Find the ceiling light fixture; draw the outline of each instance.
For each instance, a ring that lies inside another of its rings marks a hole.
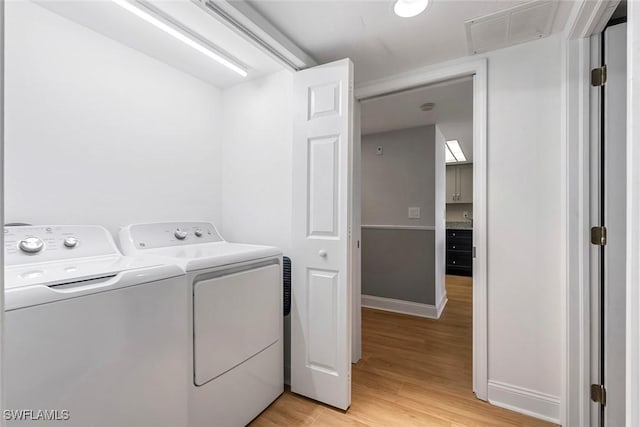
[[[458,140],[447,140],[446,143],[447,150],[449,151],[455,160],[455,162],[463,162],[467,160],[462,150]],[[451,163],[451,162],[447,161],[447,163]],[[447,160],[449,157],[447,155]]]
[[[457,161],[455,157],[453,155],[450,149],[449,149],[448,145],[445,144],[445,159],[446,163],[456,163]]]
[[[397,0],[394,5],[394,12],[399,16],[405,18],[413,17],[423,12],[427,7],[429,3],[429,0]]]
[[[203,44],[184,34],[138,6],[126,0],[112,0],[112,2],[140,18],[150,24],[172,36],[183,43],[197,51],[212,59],[230,69],[243,77],[247,76],[248,72],[244,69]]]

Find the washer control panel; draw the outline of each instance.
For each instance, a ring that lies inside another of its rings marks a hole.
[[[205,222],[177,222],[171,223],[135,224],[122,230],[120,234],[121,242],[131,245],[136,249],[144,249],[157,248],[204,243],[210,243],[224,241],[213,224]]]
[[[102,226],[65,226],[21,226],[4,228],[5,258],[7,265],[58,260],[72,258],[117,254],[117,250],[109,233]]]

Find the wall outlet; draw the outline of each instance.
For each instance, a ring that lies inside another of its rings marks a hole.
[[[408,210],[408,218],[411,219],[418,219],[421,217],[420,208],[421,207],[409,207]]]
[[[377,146],[376,149],[376,155],[383,155],[383,146]]]

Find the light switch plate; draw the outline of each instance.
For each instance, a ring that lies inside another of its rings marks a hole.
[[[418,219],[421,217],[420,208],[421,207],[409,207],[408,210],[408,218],[411,219]]]
[[[377,146],[376,149],[376,155],[383,155],[383,146]]]

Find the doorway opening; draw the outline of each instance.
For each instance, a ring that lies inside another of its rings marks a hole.
[[[473,229],[473,76],[469,76],[361,101],[361,135],[362,301],[363,354],[370,367],[396,360],[403,366],[406,352],[418,363],[411,373],[412,385],[427,388],[438,382],[445,389],[466,390],[472,399]],[[357,383],[360,373],[356,364],[354,378]],[[400,375],[398,383],[408,382]]]
[[[409,375],[413,387],[420,372],[426,374],[427,385],[451,386],[472,399],[468,404],[487,399],[486,236],[486,60],[477,60],[453,66],[444,66],[427,70],[418,78],[382,82],[355,90],[361,108],[362,184],[362,258],[361,291],[354,293],[354,356],[362,344],[362,370],[374,369],[375,363],[418,370]],[[355,364],[353,378],[354,398],[358,388],[360,364]],[[460,356],[453,359],[447,350],[454,349]],[[361,312],[362,332],[357,326]],[[447,233],[447,214],[451,231]]]

